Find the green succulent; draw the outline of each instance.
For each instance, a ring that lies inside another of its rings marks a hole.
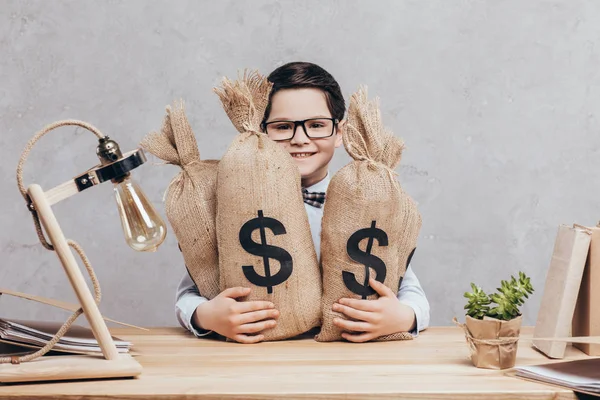
[[[486,293],[478,286],[473,283],[471,283],[472,292],[467,292],[463,295],[468,299],[468,303],[463,307],[467,310],[467,314],[472,317],[478,319],[482,319],[490,310],[489,303],[490,305],[491,301]]]
[[[471,282],[472,292],[465,292],[463,296],[469,300],[464,308],[469,316],[478,319],[482,319],[486,316],[502,320],[510,320],[520,315],[519,307],[523,305],[525,301],[534,291],[529,278],[523,272],[519,272],[519,278],[511,277],[510,281],[502,280],[500,286],[495,293],[488,295],[478,286]]]

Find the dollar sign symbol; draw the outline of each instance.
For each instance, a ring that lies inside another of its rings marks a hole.
[[[255,285],[267,288],[269,294],[273,293],[273,287],[284,282],[291,276],[293,269],[293,265],[292,256],[285,250],[279,247],[268,245],[266,242],[265,228],[269,228],[275,235],[287,234],[285,228],[281,222],[274,218],[264,217],[262,210],[258,210],[258,218],[254,218],[246,222],[239,231],[239,239],[242,246],[247,252],[254,255],[263,257],[264,269],[265,275],[263,276],[257,273],[252,265],[242,266],[243,273],[248,280]],[[280,264],[280,269],[275,275],[271,275],[269,258],[277,259]],[[261,243],[257,243],[252,240],[252,234],[255,229],[260,229],[260,237]]]
[[[376,273],[376,280],[382,283],[385,281],[387,270],[385,263],[379,258],[371,254],[374,239],[377,239],[380,246],[388,246],[388,236],[384,231],[376,227],[376,221],[372,221],[370,228],[364,228],[357,231],[348,239],[347,246],[347,252],[351,259],[365,265],[365,279],[363,285],[356,280],[355,274],[347,271],[342,271],[343,282],[349,290],[365,299],[369,296],[377,293],[369,286],[370,268],[374,269]],[[368,237],[366,252],[362,251],[359,247],[359,242]]]

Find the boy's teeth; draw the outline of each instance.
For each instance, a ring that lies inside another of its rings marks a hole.
[[[308,157],[312,155],[312,153],[297,153],[293,154],[293,157],[298,158],[303,158]]]

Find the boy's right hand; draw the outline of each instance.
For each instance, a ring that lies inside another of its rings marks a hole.
[[[214,298],[201,304],[196,308],[193,318],[195,325],[204,329],[213,331],[228,338],[241,343],[256,343],[264,340],[264,336],[259,332],[275,327],[277,323],[275,319],[279,316],[278,310],[274,309],[274,304],[267,301],[237,301],[238,298],[250,295],[250,288],[235,287],[226,289]]]

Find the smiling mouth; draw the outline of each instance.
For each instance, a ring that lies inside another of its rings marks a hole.
[[[296,159],[302,159],[307,158],[317,153],[291,153],[291,156]]]

